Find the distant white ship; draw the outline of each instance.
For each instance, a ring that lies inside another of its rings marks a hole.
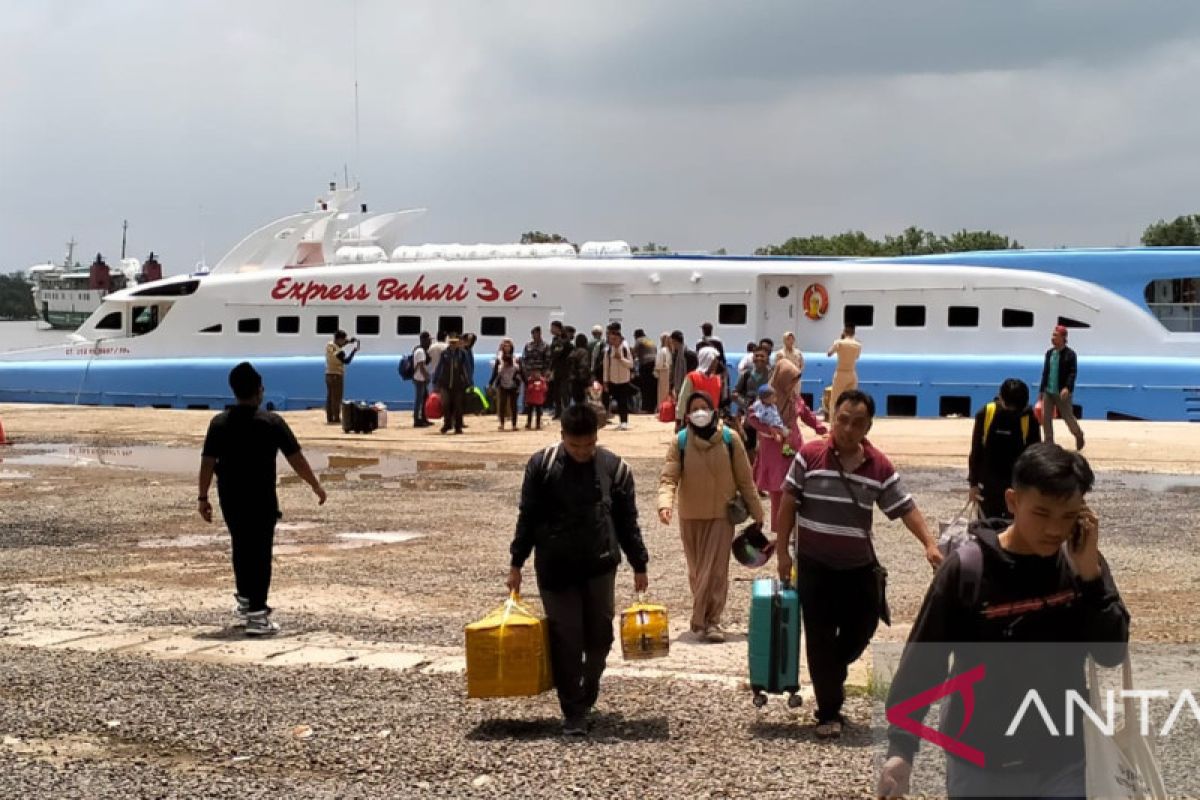
[[[162,268],[152,251],[144,264],[137,259],[124,257],[124,235],[122,257],[116,269],[110,267],[99,252],[90,266],[84,267],[74,259],[76,243],[73,239],[68,241],[66,254],[61,264],[49,262],[32,266],[26,272],[31,283],[35,305],[39,317],[53,329],[75,330],[97,309],[108,295],[135,285],[162,278]]]

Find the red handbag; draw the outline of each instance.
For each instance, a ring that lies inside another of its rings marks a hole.
[[[426,419],[440,419],[443,415],[442,403],[440,393],[434,392],[429,394],[425,402],[424,409]]]
[[[531,381],[526,385],[525,399],[526,405],[537,406],[541,406],[545,404],[547,392],[547,386],[544,380],[539,378]]]
[[[671,423],[675,422],[676,416],[676,412],[675,405],[672,399],[668,396],[659,407],[658,414],[658,421],[665,423]]]

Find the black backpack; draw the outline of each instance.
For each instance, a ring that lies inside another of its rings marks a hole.
[[[598,451],[596,458],[596,478],[601,500],[591,509],[558,509],[552,518],[543,518],[535,528],[535,563],[538,567],[578,574],[597,574],[605,567],[620,564],[621,555],[611,512],[612,506],[611,489],[614,479],[620,479],[630,467],[621,459],[613,475],[601,461],[601,455]],[[539,483],[546,488],[556,473],[556,465],[561,445],[554,445],[542,451],[539,466]]]
[[[398,369],[399,375],[403,380],[411,381],[415,376],[415,362],[414,358],[415,352],[415,348],[413,352],[405,356],[400,360]]]

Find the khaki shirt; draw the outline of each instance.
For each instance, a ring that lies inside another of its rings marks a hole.
[[[345,364],[336,357],[343,350],[336,343],[331,342],[326,345],[325,353],[326,365],[325,374],[330,375],[345,375]]]

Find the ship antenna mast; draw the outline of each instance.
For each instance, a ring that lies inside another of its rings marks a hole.
[[[123,220],[122,231],[121,260],[124,261],[126,257],[127,231],[128,225],[127,220]]]
[[[77,242],[73,236],[67,241],[67,250],[66,252],[63,266],[67,269],[71,268],[74,260],[73,255]]]
[[[353,79],[354,101],[354,136],[356,171],[356,184],[362,174],[361,159],[360,134],[359,94],[358,71],[358,28],[357,24],[358,4],[356,0],[353,7],[353,23],[352,27],[353,35]],[[348,174],[346,178],[347,188],[349,188]]]

